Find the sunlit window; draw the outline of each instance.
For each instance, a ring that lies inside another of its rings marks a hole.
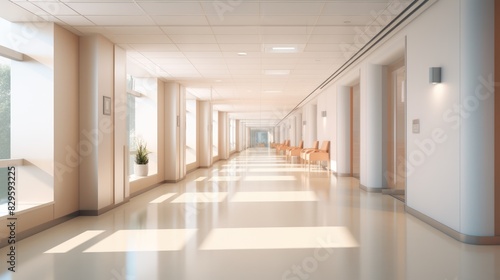
[[[213,123],[212,128],[213,144],[213,148],[212,146],[213,152],[213,157],[217,157],[218,155],[218,136],[219,130],[218,123],[219,117],[218,113],[220,112],[214,110],[213,113]]]
[[[234,119],[230,119],[230,151],[232,152],[236,150],[236,122]]]
[[[145,78],[133,77],[129,75],[127,78],[127,91],[128,95],[127,104],[127,121],[128,143],[130,155],[129,160],[129,172],[132,180],[137,178],[134,168],[135,162],[135,157],[138,143],[142,143],[146,145],[149,160],[148,167],[148,175],[153,175],[157,173],[157,126],[158,122],[157,118],[157,81],[153,78]]]
[[[186,164],[191,164],[197,162],[197,101],[188,99],[186,101]]]
[[[9,159],[11,156],[11,101],[10,95],[11,91],[11,75],[10,60],[2,57],[0,57],[0,159]],[[3,204],[7,202],[7,168],[0,168],[0,204]]]

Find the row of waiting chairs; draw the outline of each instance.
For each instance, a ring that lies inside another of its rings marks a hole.
[[[277,155],[281,155],[283,151],[288,161],[289,159],[291,162],[294,157],[298,157],[301,164],[307,164],[309,171],[311,163],[315,162],[319,162],[326,161],[328,165],[328,171],[330,167],[330,156],[329,158],[330,141],[323,141],[320,150],[319,147],[319,141],[314,141],[313,147],[304,149],[303,146],[303,141],[300,142],[299,146],[294,147],[290,147],[290,140],[286,140],[281,144],[275,144],[274,147],[276,150]]]

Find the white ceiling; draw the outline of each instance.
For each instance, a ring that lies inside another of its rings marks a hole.
[[[396,16],[395,11],[400,11],[409,4],[411,0],[364,0],[360,1],[334,0],[207,0],[200,1],[160,0],[0,0],[0,15],[11,21],[53,21],[80,35],[99,33],[126,49],[130,60],[135,64],[145,68],[153,75],[168,80],[178,81],[187,87],[190,93],[200,99],[207,100],[212,99],[218,110],[230,112],[233,117],[264,125],[272,124],[281,119],[350,57],[353,47],[359,48],[378,30]],[[273,47],[294,47],[298,51],[290,53],[271,52]]]

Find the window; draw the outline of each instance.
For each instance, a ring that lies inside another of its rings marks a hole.
[[[10,130],[11,122],[11,100],[10,96],[11,88],[11,77],[10,60],[0,57],[0,159],[9,159],[11,156],[11,128]],[[3,204],[7,202],[7,168],[0,168],[0,204]]]
[[[145,143],[149,152],[148,175],[153,175],[157,173],[157,132],[158,128],[157,105],[157,80],[154,78],[143,78],[133,77],[129,75],[127,78],[127,90],[128,94],[127,103],[127,129],[129,138],[128,141],[130,155],[129,164],[129,172],[132,181],[138,178],[134,173],[134,168],[136,148],[138,141]]]
[[[232,119],[230,119],[230,150],[231,152],[236,150],[236,120]]]
[[[217,157],[218,155],[218,145],[219,147],[218,138],[219,128],[218,124],[219,116],[219,112],[214,110],[213,113],[213,123],[212,128],[213,144],[212,149],[213,147],[213,157]]]
[[[191,164],[197,162],[197,101],[188,99],[186,101],[186,164]]]

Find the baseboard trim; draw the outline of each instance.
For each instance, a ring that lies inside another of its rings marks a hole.
[[[336,176],[339,177],[352,177],[351,173],[336,173]]]
[[[166,182],[160,182],[145,188],[133,193],[132,195],[131,193],[131,198],[135,197],[151,190],[164,184]]]
[[[474,245],[500,245],[500,236],[474,236],[463,234],[445,225],[410,207],[406,205],[405,208],[406,212],[412,215],[435,228],[440,231],[449,236],[463,243]]]
[[[175,180],[166,180],[161,183],[161,184],[170,183],[177,183],[185,179],[187,177],[182,177],[182,178]]]
[[[382,193],[385,195],[405,195],[405,190],[399,189],[393,189],[390,188],[386,189],[382,189]]]
[[[367,187],[361,184],[359,185],[360,189],[361,189],[367,192],[372,193],[382,193],[384,189],[385,188],[373,188]]]
[[[76,211],[74,212],[69,214],[61,217],[42,224],[27,230],[20,232],[16,234],[16,242],[34,235],[48,229],[77,217],[80,215],[80,211]],[[1,240],[0,241],[0,248],[4,247],[8,245],[8,240],[9,239],[5,238]]]

